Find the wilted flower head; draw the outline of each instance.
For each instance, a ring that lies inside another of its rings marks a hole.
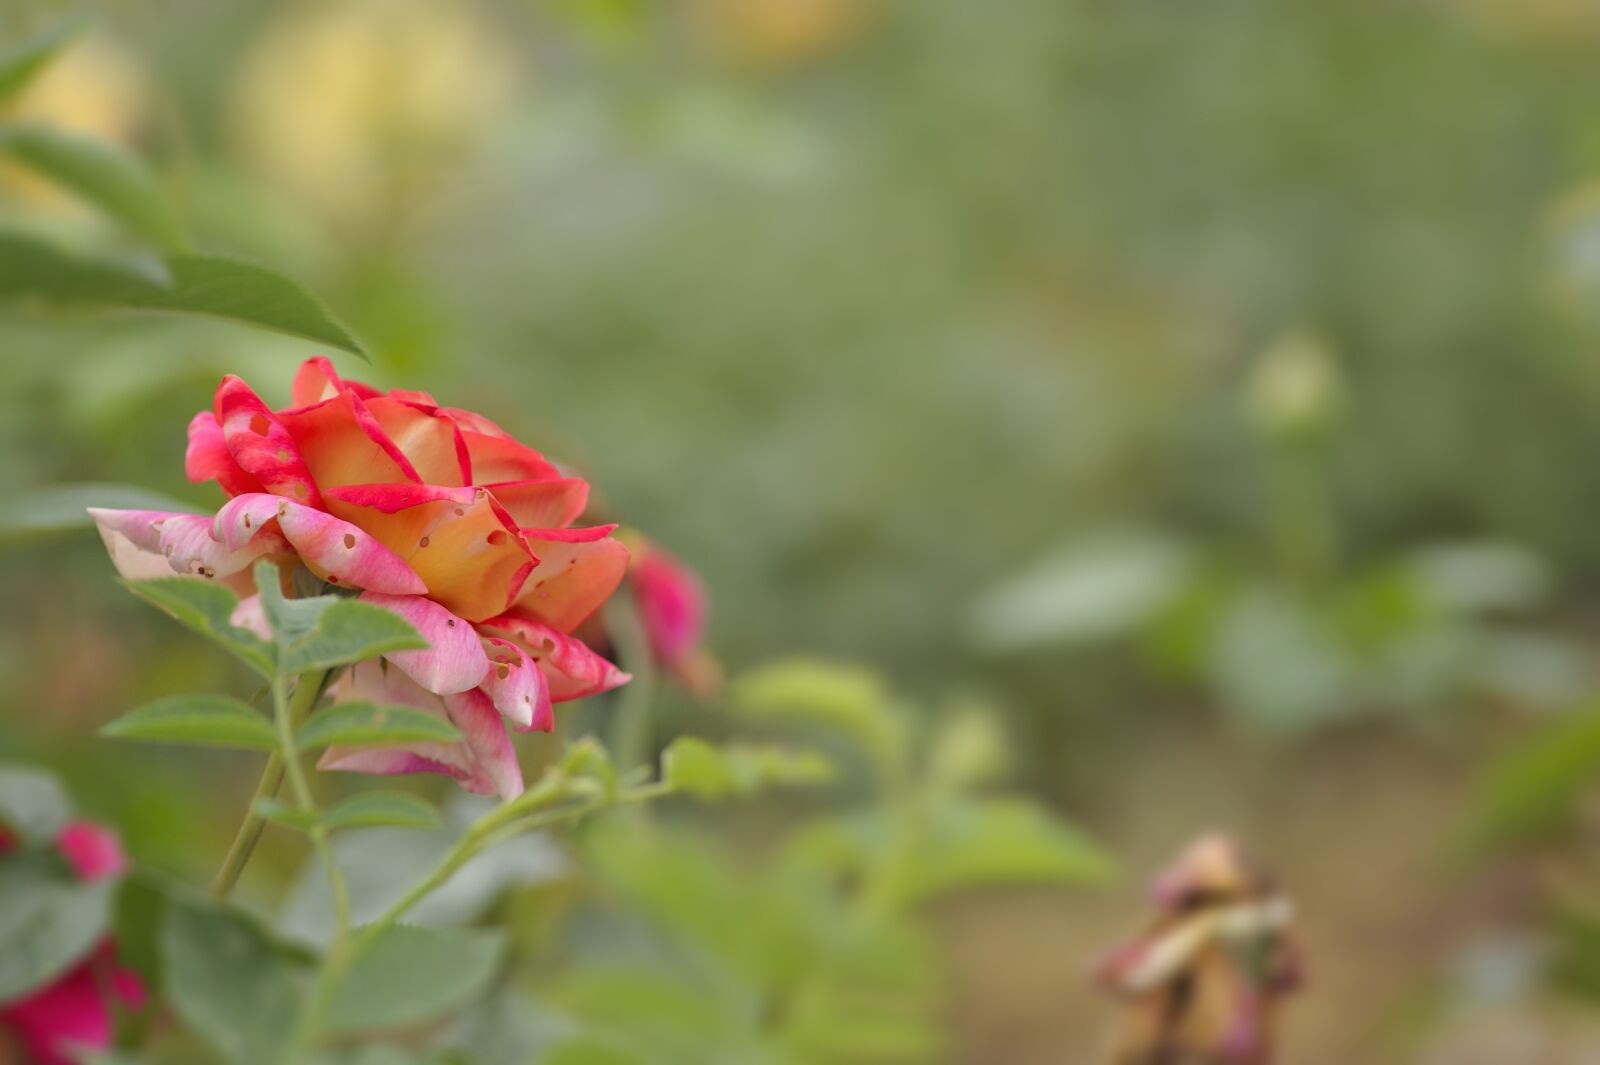
[[[316,577],[404,617],[431,643],[428,650],[393,652],[383,662],[353,669],[333,686],[334,698],[368,698],[425,709],[448,718],[464,735],[460,743],[377,749],[329,748],[321,767],[373,773],[443,772],[473,791],[511,796],[522,791],[521,775],[502,718],[520,730],[551,730],[553,703],[606,691],[629,678],[571,634],[614,592],[626,572],[630,556],[609,525],[573,528],[588,502],[588,483],[568,476],[482,415],[442,406],[425,393],[380,390],[338,377],[326,358],[304,362],[294,381],[291,406],[273,411],[241,379],[230,375],[221,382],[213,405],[190,422],[186,471],[192,481],[215,480],[231,498],[215,515],[99,510],[92,511],[117,570],[130,580],[179,573],[222,582],[245,595],[234,624],[261,624],[249,566],[260,557],[303,567]]]
[[[1262,353],[1247,382],[1249,408],[1258,425],[1265,431],[1291,435],[1316,429],[1326,424],[1337,411],[1341,398],[1341,383],[1334,354],[1320,338],[1304,332],[1291,332],[1277,339]]]
[[[1193,842],[1156,879],[1151,892],[1159,912],[1135,940],[1108,953],[1095,972],[1102,985],[1126,1000],[1127,1008],[1116,1042],[1112,1065],[1153,1065],[1173,1061],[1199,1065],[1270,1065],[1274,1061],[1275,1015],[1278,1001],[1299,987],[1302,977],[1298,946],[1292,935],[1292,907],[1265,876],[1251,866],[1236,843],[1222,834],[1209,834]]]
[[[113,1000],[137,1009],[144,1002],[145,990],[135,973],[117,966],[114,944],[107,937],[50,982],[11,1002],[0,1002],[0,1059],[10,1061],[4,1055],[6,1036],[15,1039],[37,1065],[72,1065],[81,1050],[110,1048],[113,1032]],[[102,826],[81,821],[68,824],[55,839],[55,849],[79,879],[88,882],[119,876],[126,869],[126,860],[116,835]],[[14,850],[17,840],[0,827],[0,856]]]

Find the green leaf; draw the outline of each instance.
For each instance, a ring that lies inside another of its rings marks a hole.
[[[172,899],[162,938],[168,997],[177,1014],[191,1030],[212,1044],[234,1065],[276,1065],[291,1030],[299,996],[294,964],[252,920],[236,910],[194,901]]]
[[[234,260],[191,254],[169,255],[156,264],[142,267],[122,261],[81,257],[21,232],[0,232],[0,300],[25,300],[218,317],[342,348],[365,359],[367,355],[361,343],[314,298],[288,278],[260,266]]]
[[[264,715],[238,699],[218,694],[191,694],[167,697],[143,706],[108,723],[100,731],[101,735],[113,738],[251,750],[275,750],[279,744],[273,726]]]
[[[49,28],[16,46],[0,54],[0,104],[19,95],[50,63],[66,43],[75,35],[79,28],[76,22],[68,21]]]
[[[615,798],[619,787],[619,777],[614,763],[605,747],[594,736],[585,736],[570,745],[562,761],[562,768],[569,777],[575,780],[588,779],[596,781],[602,794],[609,799]]]
[[[1579,812],[1580,800],[1600,776],[1600,709],[1592,704],[1583,711],[1550,723],[1494,762],[1478,782],[1461,835],[1463,844],[1469,852],[1479,853],[1512,842],[1546,836],[1571,823]]]
[[[168,894],[156,881],[136,872],[123,880],[114,903],[114,932],[116,940],[118,964],[133,969],[152,992],[156,993],[164,984],[164,973],[161,967],[161,936],[166,918]]]
[[[278,639],[280,667],[285,675],[296,675],[312,670],[364,661],[390,651],[427,648],[429,644],[410,623],[387,610],[352,599],[331,595],[286,600],[281,593],[277,567],[266,561],[256,563],[255,578],[264,612]]]
[[[304,831],[314,826],[319,819],[315,812],[301,809],[274,798],[263,796],[255,799],[252,804],[252,810],[263,819],[300,831]]]
[[[497,932],[439,929],[398,924],[385,931],[373,945],[355,960],[333,997],[323,1020],[330,1031],[345,1032],[412,1024],[446,1012],[477,997],[489,984],[500,964],[504,949],[504,937]]]
[[[121,582],[134,594],[162,610],[189,629],[214,641],[248,664],[264,677],[270,679],[274,676],[272,647],[252,632],[232,626],[230,619],[238,603],[237,595],[224,586],[196,578],[174,577]]]
[[[382,608],[352,599],[337,598],[321,615],[317,629],[301,641],[283,648],[282,665],[286,672],[297,674],[313,669],[356,663],[393,651],[425,649],[431,645],[409,622]]]
[[[110,144],[37,124],[0,125],[0,156],[7,156],[104,211],[136,234],[167,250],[180,251],[188,244],[180,221],[153,174],[136,158]]]
[[[0,823],[25,840],[37,842],[53,840],[67,824],[71,814],[71,805],[58,780],[50,773],[30,767],[0,765]]]
[[[719,748],[696,737],[678,737],[662,753],[662,773],[664,781],[673,788],[706,800],[716,800],[738,790],[738,781],[732,767]]]
[[[461,733],[446,720],[423,710],[408,707],[380,705],[363,701],[349,701],[316,711],[300,728],[296,737],[297,746],[307,750],[336,745],[391,745],[424,742],[448,743],[461,739]]]
[[[438,811],[429,803],[414,795],[392,791],[374,791],[356,795],[336,803],[326,811],[324,819],[329,828],[362,828],[388,826],[423,829],[436,827],[441,823]]]
[[[730,686],[730,705],[738,712],[752,717],[817,724],[839,731],[856,740],[881,767],[897,763],[903,756],[906,745],[903,726],[882,679],[870,670],[822,661],[794,659],[767,665],[743,675]]]
[[[194,509],[191,505],[162,494],[127,485],[94,483],[73,483],[46,486],[9,495],[0,505],[0,539],[93,527],[87,507],[178,512],[190,512]]]
[[[715,800],[733,794],[750,794],[771,785],[821,783],[833,778],[833,765],[817,752],[790,750],[776,747],[737,744],[719,748],[697,737],[680,737],[671,743],[662,755],[663,778],[673,788],[706,800]]]
[[[83,883],[37,856],[0,862],[0,1001],[9,1001],[51,980],[89,953],[109,925],[114,879]]]
[[[951,800],[937,806],[926,832],[915,842],[902,869],[898,893],[904,902],[918,902],[954,891],[982,887],[1022,884],[1076,884],[1101,882],[1109,876],[1113,866],[1105,853],[1082,834],[1048,815],[1039,805],[1025,799],[999,798],[984,800]]]
[[[986,650],[1003,653],[1122,637],[1149,622],[1178,595],[1190,572],[1189,553],[1183,544],[1163,535],[1134,529],[1096,532],[1079,539],[984,595],[972,614],[969,626],[973,640]]]

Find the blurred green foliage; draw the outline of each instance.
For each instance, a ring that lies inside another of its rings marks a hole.
[[[373,377],[483,411],[592,476],[612,507],[702,571],[715,599],[714,646],[736,670],[787,650],[878,663],[911,682],[906,712],[862,714],[888,697],[873,673],[770,672],[734,696],[748,721],[840,730],[846,791],[874,774],[977,783],[996,748],[942,697],[971,684],[1009,708],[1021,776],[1052,800],[1073,793],[1080,730],[1159,729],[1144,707],[1199,706],[1238,726],[1313,734],[1400,718],[1472,760],[1482,718],[1571,707],[1593,685],[1588,618],[1600,562],[1590,516],[1600,502],[1597,342],[1600,337],[1600,19],[1578,0],[1457,0],[1403,5],[1234,0],[1202,5],[1015,0],[1002,15],[964,0],[701,0],[683,6],[588,0],[79,4],[26,0],[0,10],[0,216],[13,244],[116,265],[128,292],[174,276],[156,247],[266,264],[325,299],[331,313],[290,295],[290,333],[369,348]],[[209,506],[181,477],[182,428],[224,372],[243,372],[276,398],[311,344],[218,322],[45,306],[37,260],[0,270],[0,493],[8,549],[0,558],[0,752],[55,762],[91,810],[115,815],[142,858],[194,874],[220,849],[228,818],[194,793],[243,795],[246,763],[122,757],[84,738],[127,706],[174,691],[247,685],[210,654],[120,599],[90,538],[48,536],[79,503],[74,483],[128,484]],[[1476,823],[1489,847],[1575,846],[1588,786],[1592,724],[1583,713],[1551,724],[1489,772]],[[995,859],[971,841],[1048,854],[1033,807],[951,797],[932,785],[922,815],[949,864],[889,893],[902,899]],[[848,866],[882,842],[886,805],[795,836]],[[727,869],[728,878],[774,906],[837,904],[826,890],[796,903],[768,870]],[[472,1038],[523,1046],[486,1006]],[[657,736],[702,712],[668,695]],[[608,869],[626,895],[629,839],[620,829]],[[627,973],[669,1015],[680,991]],[[610,1044],[567,1052],[571,1060],[631,1059]],[[796,699],[831,716],[805,726],[783,715]],[[724,846],[692,832],[686,845],[716,864]],[[727,1031],[733,1005],[699,1013],[708,1031]],[[566,1003],[581,1016],[597,999],[575,984]]]

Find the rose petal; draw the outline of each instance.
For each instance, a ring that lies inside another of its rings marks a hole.
[[[512,640],[495,637],[484,637],[483,646],[490,659],[490,668],[482,684],[484,691],[490,696],[499,712],[522,730],[552,731],[554,726],[553,710],[548,681],[543,671],[521,645]]]
[[[630,579],[641,622],[655,658],[668,667],[681,667],[696,655],[704,638],[708,615],[707,596],[698,575],[662,549],[650,544],[639,551],[633,562]]]
[[[478,686],[489,672],[490,663],[479,638],[470,624],[431,600],[421,596],[398,596],[368,592],[361,594],[361,600],[391,611],[413,625],[430,644],[428,649],[391,652],[383,656],[424,689],[437,694],[457,693]]]
[[[296,443],[319,487],[323,490],[350,484],[421,482],[421,478],[401,450],[388,436],[363,399],[348,389],[321,403],[280,412],[278,418]]]
[[[581,478],[558,478],[549,480],[513,482],[487,485],[488,490],[512,517],[517,525],[525,529],[559,529],[571,524],[581,516],[587,506],[589,495],[589,483]]]
[[[228,450],[239,466],[255,478],[266,492],[295,499],[313,506],[320,505],[320,496],[311,472],[294,439],[278,418],[240,378],[230,375],[224,378],[216,393],[214,414],[221,427]]]
[[[235,544],[220,543],[212,534],[213,518],[202,515],[149,511],[116,510],[89,508],[115,567],[127,579],[144,579],[176,573],[211,578],[225,578],[245,570],[254,560],[266,554],[282,552],[287,547],[282,538],[268,530],[263,536],[242,538]],[[279,498],[259,493],[258,497],[274,501]],[[160,559],[161,567],[153,566],[152,559]]]
[[[280,498],[262,494],[240,495],[226,504],[216,515],[214,533],[226,544],[238,543],[274,520],[283,537],[313,573],[331,583],[393,595],[420,595],[428,591],[422,578],[382,542],[359,527],[333,515]]]
[[[492,437],[512,439],[512,435],[490,419],[478,413],[454,407],[438,407],[439,413],[451,418],[464,433],[472,432]]]
[[[274,635],[265,614],[259,593],[242,598],[230,616],[229,622],[234,626],[253,633],[265,640],[271,641]]]
[[[127,859],[116,834],[109,829],[90,822],[76,821],[67,825],[56,838],[56,847],[82,881],[95,881],[121,875],[127,868]]]
[[[437,743],[429,742],[397,747],[372,748],[339,746],[327,748],[317,762],[318,769],[389,775],[429,772],[446,774],[464,783],[479,776],[471,751],[463,742]],[[398,669],[391,669],[379,661],[366,661],[351,667],[329,688],[333,704],[353,700],[369,700],[378,704],[408,706],[450,720],[442,698],[423,689]]]
[[[523,647],[540,666],[547,679],[552,702],[569,701],[613,689],[629,681],[631,677],[595,652],[579,639],[561,632],[533,618],[508,613],[481,623],[478,627],[481,634],[512,639]]]
[[[215,479],[229,496],[249,492],[261,492],[263,488],[258,480],[239,466],[228,449],[222,428],[211,409],[197,412],[189,424],[185,464],[185,474],[193,484]]]
[[[101,975],[109,970],[110,991],[132,1008],[140,1008],[145,998],[143,985],[132,971],[114,967],[114,948],[108,938],[88,957],[49,984],[23,998],[0,1007],[0,1026],[15,1036],[30,1061],[40,1065],[71,1065],[80,1060],[80,1050],[110,1048],[113,1034],[113,1016]]]
[[[469,455],[473,481],[483,485],[507,482],[553,479],[561,476],[560,471],[538,452],[507,436],[491,435],[464,429],[462,435]]]
[[[622,581],[629,565],[629,552],[621,542],[609,535],[593,536],[594,530],[523,530],[531,550],[540,560],[513,606],[515,612],[535,617],[564,632],[575,629],[607,600]]]
[[[505,611],[521,590],[536,560],[524,537],[487,491],[419,486],[360,485],[328,490],[329,510],[368,530],[410,565],[426,584],[428,596],[473,623]]]
[[[472,480],[470,458],[464,439],[453,421],[447,417],[433,413],[425,407],[391,398],[379,397],[365,403],[385,434],[401,450],[422,483],[452,487],[468,486]]]
[[[481,794],[496,793],[503,799],[509,800],[521,794],[524,788],[520,765],[513,745],[498,711],[489,696],[480,689],[443,696],[450,719],[462,733],[474,764],[474,776],[464,783],[468,790]]]

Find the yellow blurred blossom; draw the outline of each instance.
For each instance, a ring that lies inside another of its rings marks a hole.
[[[877,4],[872,0],[700,0],[698,10],[701,22],[713,41],[735,58],[764,65],[780,65],[810,59],[832,51],[854,37]]]
[[[511,97],[515,61],[466,5],[448,0],[351,0],[339,3],[301,2],[265,33],[246,62],[236,89],[234,123],[245,156],[271,179],[334,218],[359,224],[390,217],[410,205],[451,165],[460,161]]]

